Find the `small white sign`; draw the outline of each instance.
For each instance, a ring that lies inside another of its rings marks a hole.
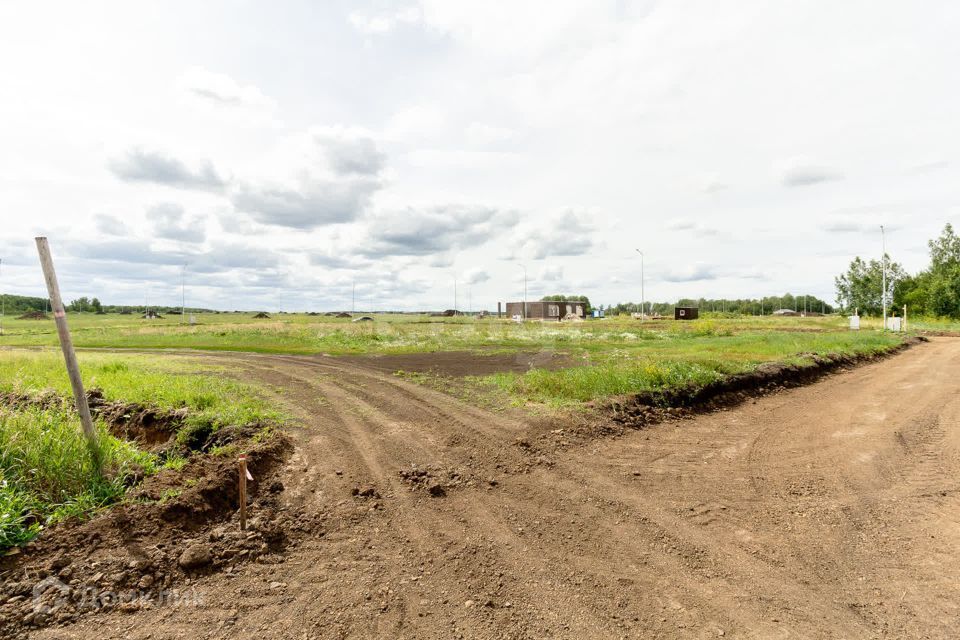
[[[849,317],[850,327],[851,330],[860,330],[860,318],[857,314]]]

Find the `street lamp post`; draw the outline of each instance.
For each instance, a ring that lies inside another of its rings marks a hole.
[[[641,258],[641,323],[643,323],[645,319],[645,292],[644,263],[644,253],[638,249],[635,249]]]
[[[187,265],[185,263],[182,267],[181,280],[181,324],[184,324],[186,322],[185,313],[185,274]]]
[[[887,325],[886,319],[887,315],[886,306],[887,299],[886,280],[886,261],[885,238],[885,233],[884,226],[880,224],[882,244],[882,258],[881,262],[882,272],[882,304],[883,326],[883,330],[886,331]]]

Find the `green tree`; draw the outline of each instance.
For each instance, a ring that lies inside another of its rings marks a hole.
[[[90,301],[88,297],[84,296],[70,302],[68,306],[69,310],[79,312],[86,311],[90,311]]]
[[[955,233],[952,225],[948,223],[938,238],[928,242],[931,262],[929,269],[917,276],[919,293],[915,297],[920,303],[918,311],[954,318],[960,318],[960,238]]]
[[[842,308],[849,310],[858,309],[862,313],[870,315],[878,315],[882,313],[883,287],[883,275],[882,262],[875,260],[865,261],[858,256],[851,262],[847,271],[835,279],[837,299]],[[898,283],[906,280],[908,275],[899,264],[891,261],[889,256],[885,256],[887,268],[886,278],[887,290],[886,294],[888,302],[893,302],[892,294],[896,289]]]

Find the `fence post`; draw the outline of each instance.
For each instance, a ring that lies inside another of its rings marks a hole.
[[[46,237],[37,237],[35,239],[57,328],[60,343],[73,392],[76,406],[97,474],[101,471],[101,454],[97,439],[97,435],[91,415],[70,333],[48,242]]]
[[[247,459],[246,455],[240,455],[238,459],[239,465],[239,505],[240,527],[241,531],[246,531],[247,501]]]

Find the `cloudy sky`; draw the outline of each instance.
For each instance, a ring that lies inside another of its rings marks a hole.
[[[348,308],[355,285],[358,308],[450,308],[456,279],[462,307],[495,308],[496,301],[522,297],[525,264],[531,294],[585,293],[597,304],[640,299],[640,248],[645,254],[647,299],[672,300],[682,296],[753,296],[805,291],[833,298],[832,278],[856,255],[879,255],[881,222],[893,257],[916,270],[926,263],[925,241],[949,221],[960,224],[960,37],[960,4],[952,2],[580,1],[509,2],[93,2],[3,2],[0,12],[0,290],[24,294],[44,292],[32,237],[49,236],[67,299],[87,294],[111,303],[178,302],[181,265],[186,264],[188,305],[292,310]]]

